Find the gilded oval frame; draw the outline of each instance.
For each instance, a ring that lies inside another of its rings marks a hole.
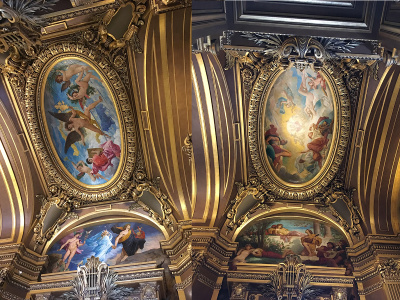
[[[130,101],[126,90],[118,74],[104,57],[97,57],[95,52],[78,43],[58,43],[49,46],[46,50],[40,53],[28,71],[28,77],[25,94],[28,121],[33,143],[45,171],[45,178],[48,185],[56,184],[70,195],[84,201],[91,202],[105,200],[117,195],[123,189],[134,170],[136,159],[136,133]],[[117,114],[120,127],[121,141],[121,159],[117,171],[109,182],[99,185],[84,185],[74,180],[60,161],[57,152],[53,151],[53,146],[46,128],[47,124],[43,119],[44,114],[42,110],[42,92],[47,79],[46,75],[49,68],[64,59],[78,59],[94,67],[101,76],[105,82],[105,86],[108,88]]]
[[[349,140],[350,110],[350,101],[345,84],[341,78],[335,74],[334,67],[327,63],[319,71],[323,73],[325,79],[332,93],[334,107],[335,125],[331,147],[327,160],[322,168],[314,178],[304,183],[296,184],[283,181],[272,169],[264,154],[265,150],[264,132],[263,128],[265,120],[265,112],[267,99],[275,82],[285,70],[277,64],[272,63],[263,69],[256,80],[250,97],[249,110],[248,132],[249,136],[249,149],[252,162],[258,176],[261,180],[264,186],[275,195],[278,199],[291,200],[310,200],[325,188],[329,184],[336,174],[342,162],[347,146]]]

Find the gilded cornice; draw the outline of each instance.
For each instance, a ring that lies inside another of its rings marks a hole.
[[[175,288],[178,290],[183,290],[190,286],[192,283],[192,275],[189,276],[183,281],[179,283],[177,283],[175,284]]]
[[[267,284],[271,282],[276,267],[271,265],[266,270],[264,265],[264,272],[261,267],[255,271],[251,267],[244,270],[240,269],[237,271],[227,271],[227,277],[229,282],[261,282]],[[349,287],[353,286],[354,280],[354,276],[346,276],[335,274],[337,273],[332,274],[330,268],[323,268],[319,269],[307,268],[307,270],[312,276],[311,285],[318,285],[322,286],[327,285],[344,285]],[[339,271],[343,274],[342,270]]]
[[[220,290],[219,289],[221,288],[221,284],[218,284],[213,280],[206,276],[202,274],[198,274],[198,276],[196,278],[197,280],[212,289]]]
[[[384,246],[386,245],[392,247],[400,247],[400,234],[396,235],[369,235],[365,236],[365,239],[352,247],[347,249],[347,253],[351,256],[357,257],[361,254],[365,253],[367,251],[373,246],[374,248],[378,246]]]
[[[36,280],[46,261],[47,257],[39,255],[26,248],[23,244],[9,244],[0,246],[0,285],[5,287],[3,293],[7,291],[12,287],[17,287],[23,291],[29,290],[29,282],[35,280]]]
[[[16,295],[4,290],[0,290],[0,295],[1,295],[3,299],[8,300],[23,300],[26,299],[18,296],[16,296]]]
[[[101,13],[111,8],[115,8],[119,5],[118,1],[112,0],[103,0],[98,2],[83,6],[78,6],[71,9],[61,11],[57,12],[53,12],[42,16],[44,20],[48,22],[50,26],[52,23],[58,23],[62,21],[67,20],[83,15],[87,15],[95,13]]]
[[[359,291],[359,295],[367,295],[371,294],[376,291],[382,288],[383,287],[383,283],[384,282],[380,281],[376,283],[371,285],[364,289]]]
[[[191,7],[192,3],[192,0],[151,0],[151,5],[154,10],[156,14],[160,14],[172,11],[189,7]]]
[[[164,270],[162,269],[148,270],[144,271],[140,270],[138,271],[134,270],[127,274],[119,274],[117,284],[122,284],[125,282],[148,280],[148,279],[159,280],[163,278],[163,274]],[[51,289],[56,290],[62,287],[63,288],[72,287],[72,280],[62,280],[64,281],[49,282],[45,281],[38,283],[31,283],[29,286],[29,290],[33,293],[37,293],[38,291]],[[66,278],[72,279],[74,275],[71,271]],[[109,268],[112,270],[118,270],[115,268]]]

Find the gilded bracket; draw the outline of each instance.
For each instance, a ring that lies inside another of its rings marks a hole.
[[[9,54],[5,61],[5,65],[0,66],[2,73],[6,75],[13,86],[18,96],[23,96],[23,91],[25,84],[24,72],[31,61],[36,58],[40,50],[41,45],[40,36],[40,29],[47,22],[34,14],[38,11],[49,11],[58,0],[48,0],[30,1],[27,3],[21,3],[27,1],[19,0],[14,1],[5,1],[0,3],[0,25],[1,29],[0,36],[0,53],[7,53]]]
[[[78,215],[72,211],[80,206],[80,202],[66,195],[62,189],[55,185],[54,185],[49,188],[50,196],[46,197],[42,195],[38,195],[37,198],[42,201],[40,212],[36,217],[38,221],[34,228],[34,233],[36,234],[35,239],[34,251],[41,245],[48,241],[66,220],[73,218],[78,218]]]
[[[185,138],[184,141],[184,145],[182,147],[182,152],[186,154],[188,156],[189,160],[189,164],[190,164],[192,159],[193,153],[192,135],[190,132]]]
[[[253,177],[249,179],[249,184],[244,186],[242,183],[236,183],[238,190],[236,197],[232,200],[226,210],[227,225],[227,230],[226,234],[234,230],[239,227],[250,218],[253,213],[260,209],[270,210],[270,204],[276,200],[275,196],[268,191],[257,177]],[[254,197],[257,201],[249,210],[238,218],[237,217],[237,210],[240,205],[245,197],[250,194]]]
[[[143,208],[149,215],[152,218],[162,225],[174,232],[175,228],[175,219],[172,214],[172,208],[170,204],[167,196],[160,191],[158,184],[158,180],[152,181],[148,180],[143,170],[139,170],[135,172],[135,173],[129,186],[125,192],[121,195],[120,199],[123,201],[127,201],[131,200],[134,202],[130,205],[129,210],[134,210],[139,207]],[[164,214],[161,216],[141,201],[140,200],[141,195],[142,197],[144,191],[149,191],[154,195],[161,205],[161,208]]]
[[[318,194],[314,197],[314,203],[318,204],[322,204],[323,206],[328,207],[330,212],[334,216],[341,227],[359,240],[361,236],[362,230],[360,225],[361,215],[358,207],[354,203],[354,195],[355,189],[345,189],[343,178],[344,176],[341,172],[331,183],[326,189],[324,193]],[[338,207],[341,207],[341,204],[345,204],[348,210],[345,214],[349,213],[349,218],[343,218],[344,213],[338,211]]]

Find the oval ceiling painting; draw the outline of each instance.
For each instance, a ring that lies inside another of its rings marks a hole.
[[[45,76],[45,84],[42,93],[42,110],[48,136],[53,150],[64,168],[73,180],[84,186],[95,186],[105,184],[112,179],[117,172],[122,154],[120,124],[111,91],[97,69],[86,61],[74,58],[67,59],[63,58],[57,61],[49,68]]]
[[[277,177],[288,183],[303,184],[313,179],[320,171],[324,165],[330,151],[334,126],[334,103],[329,85],[321,72],[316,72],[308,68],[302,71],[293,67],[285,71],[279,75],[267,97],[264,122],[264,132],[266,155],[269,164]]]

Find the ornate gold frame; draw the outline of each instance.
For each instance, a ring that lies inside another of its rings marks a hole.
[[[125,188],[129,185],[128,181],[131,177],[135,168],[136,156],[136,134],[131,105],[125,88],[117,73],[111,66],[109,62],[103,57],[95,56],[95,51],[86,48],[83,44],[64,42],[51,45],[39,55],[27,72],[29,77],[27,81],[25,93],[25,97],[28,121],[33,143],[43,166],[46,171],[45,177],[48,185],[57,185],[63,189],[69,195],[79,199],[85,202],[95,202],[101,200],[105,200],[117,195]],[[106,83],[112,96],[120,124],[121,136],[121,152],[123,153],[118,170],[111,182],[98,186],[85,186],[74,181],[59,164],[57,154],[52,150],[48,135],[46,133],[47,128],[42,119],[41,105],[38,105],[37,101],[41,101],[42,90],[47,69],[57,61],[64,59],[75,59],[73,58],[82,60],[95,67],[98,72]]]
[[[72,59],[79,60],[87,64],[99,73],[102,74],[97,69],[97,67],[86,60],[78,56],[69,56],[65,57],[57,57],[53,59],[47,63],[42,72],[40,76],[39,81],[43,82],[44,80],[48,80],[48,76],[53,67],[58,63],[64,60],[68,59]],[[55,149],[54,145],[51,141],[50,135],[46,118],[45,114],[44,103],[44,93],[46,89],[42,88],[37,90],[41,90],[40,95],[40,106],[37,107],[42,111],[38,112],[41,117],[39,120],[46,134],[47,142],[48,142],[53,154],[57,153]],[[108,182],[103,184],[97,185],[90,185],[84,184],[75,178],[71,176],[65,167],[58,155],[56,154],[54,157],[61,168],[64,174],[72,179],[76,184],[84,187],[90,189],[95,189],[103,187],[109,184]],[[113,93],[111,93],[111,97],[117,114],[120,131],[122,131],[121,120],[120,114],[116,108],[116,103],[115,98]],[[102,79],[106,85],[109,91],[111,92],[111,88],[106,84],[106,80],[104,76],[100,75]],[[120,164],[116,172],[116,173],[110,181],[112,182],[115,176],[120,172],[121,164]],[[121,138],[121,149],[124,149],[124,142]],[[121,152],[121,161],[125,160],[124,159],[124,152]]]
[[[256,80],[251,94],[249,106],[249,125],[248,129],[249,139],[249,148],[252,162],[258,176],[267,190],[274,194],[276,198],[286,200],[304,200],[309,199],[322,191],[331,181],[339,169],[341,163],[349,140],[350,110],[350,101],[345,84],[329,62],[325,62],[324,66],[320,70],[326,79],[334,97],[335,127],[331,149],[327,160],[322,169],[315,178],[310,181],[303,184],[293,184],[287,183],[277,177],[266,160],[264,153],[264,142],[263,129],[266,101],[268,95],[272,87],[279,75],[283,72],[284,68],[281,63],[274,61],[264,67]]]

